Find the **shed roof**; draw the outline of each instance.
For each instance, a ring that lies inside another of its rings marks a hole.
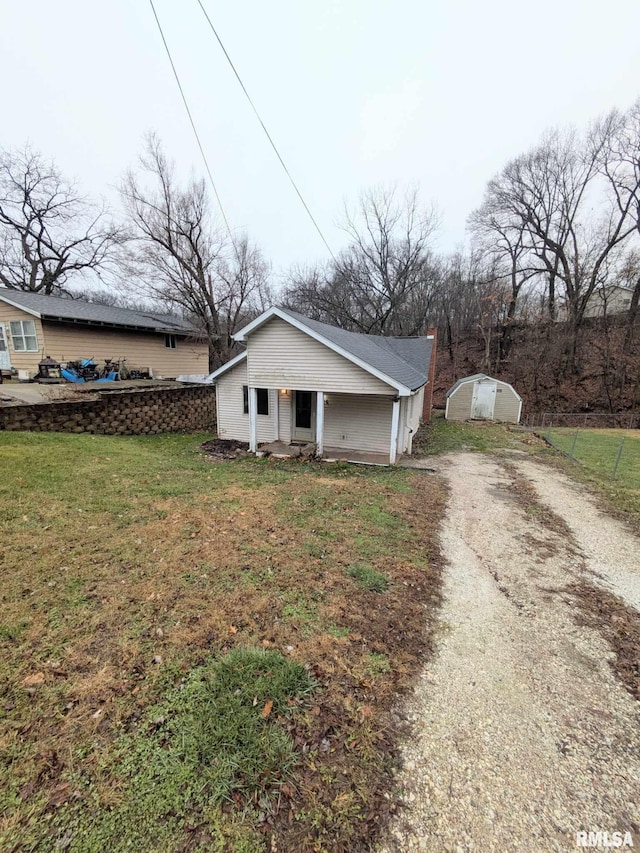
[[[351,332],[332,325],[313,320],[292,310],[283,308],[271,308],[238,332],[234,337],[239,341],[245,341],[250,334],[274,316],[286,321],[373,373],[393,386],[414,391],[427,384],[434,340],[433,336],[409,337],[388,337]]]
[[[196,330],[195,326],[189,322],[171,315],[150,311],[129,309],[87,302],[80,299],[56,297],[34,292],[0,288],[0,300],[44,320],[84,323],[93,325],[125,327],[133,329],[184,334],[193,334]]]
[[[464,377],[456,381],[446,393],[447,398],[451,396],[461,385],[480,380],[487,379],[498,383],[511,389],[515,396],[520,400],[522,399],[518,393],[511,384],[487,375],[483,373],[478,373],[465,377]]]

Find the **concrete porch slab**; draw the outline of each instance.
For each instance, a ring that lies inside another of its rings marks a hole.
[[[323,460],[329,462],[344,461],[356,464],[385,466],[390,467],[389,455],[384,453],[371,452],[352,449],[338,448],[329,446],[325,446],[323,456]]]
[[[332,462],[337,462],[341,461],[356,464],[390,466],[388,454],[333,447],[324,447],[324,453],[321,461]],[[270,456],[277,459],[283,459],[314,456],[315,452],[315,444],[297,445],[290,445],[280,440],[259,445],[256,455],[257,457]]]

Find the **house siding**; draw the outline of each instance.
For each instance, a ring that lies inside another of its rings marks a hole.
[[[246,364],[246,360],[236,365],[221,376],[216,380],[217,396],[217,416],[218,434],[220,438],[237,440],[249,442],[249,415],[243,412],[243,386],[248,385]],[[258,442],[273,441],[275,436],[274,422],[277,389],[269,389],[269,415],[257,415],[257,436]],[[280,424],[283,424],[284,412],[283,399],[280,398],[278,407],[279,411]],[[281,439],[287,440],[281,433]]]
[[[391,437],[392,399],[387,396],[364,396],[332,393],[327,396],[329,401],[325,408],[324,440],[325,446],[330,447],[367,450],[377,452],[389,453]]]
[[[132,331],[122,331],[78,325],[69,325],[44,321],[0,301],[0,320],[6,327],[11,364],[14,368],[29,370],[33,375],[37,374],[39,361],[45,355],[60,361],[76,360],[91,357],[100,363],[107,358],[115,360],[126,358],[129,367],[151,367],[156,378],[173,378],[182,374],[206,374],[208,370],[208,344],[177,336],[177,349],[166,348],[164,344],[164,334]],[[11,320],[34,320],[39,352],[15,352],[10,332]]]
[[[263,387],[332,392],[349,392],[364,395],[396,395],[396,390],[304,333],[279,318],[273,318],[250,335],[247,346],[249,384],[255,387]]]
[[[8,348],[11,365],[16,369],[22,369],[27,370],[34,374],[38,371],[38,364],[44,354],[45,344],[43,328],[39,318],[4,303],[0,301],[0,323],[4,323],[7,338]],[[10,327],[10,321],[31,320],[35,323],[38,348],[38,352],[16,352],[13,345]]]
[[[470,419],[474,382],[468,382],[460,385],[449,397],[447,403],[447,420],[462,421]]]
[[[128,367],[151,367],[155,378],[173,378],[182,374],[204,374],[208,372],[208,347],[206,343],[194,341],[182,336],[177,336],[175,349],[166,348],[164,334],[114,330],[91,327],[61,324],[44,321],[43,326],[47,355],[59,361],[75,360],[91,357],[99,363],[108,358],[115,360],[126,359]]]
[[[401,399],[406,407],[402,421],[403,430],[400,438],[398,450],[401,452],[412,453],[412,442],[416,432],[419,427],[421,418],[423,414],[424,398],[425,390],[423,386],[413,397]]]
[[[494,412],[494,420],[505,422],[510,422],[517,423],[520,409],[520,401],[508,384],[498,382]]]

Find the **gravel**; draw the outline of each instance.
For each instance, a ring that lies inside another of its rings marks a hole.
[[[624,524],[612,518],[602,511],[581,485],[556,472],[550,472],[548,467],[528,461],[519,463],[517,467],[531,481],[541,501],[563,518],[579,545],[588,571],[594,575],[591,579],[613,592],[634,608],[640,611],[640,543]]]
[[[403,748],[404,767],[397,780],[405,803],[381,849],[387,853],[411,851],[575,850],[577,831],[633,831],[636,847],[640,842],[640,712],[607,663],[612,651],[597,631],[575,623],[564,587],[584,575],[584,561],[574,545],[525,514],[508,489],[510,478],[498,460],[478,454],[461,454],[449,457],[441,467],[450,487],[450,502],[440,538],[449,563],[444,576],[445,598],[438,650],[405,707],[398,711],[413,723],[412,737]],[[640,543],[613,520],[597,512],[595,505],[555,471],[518,460],[518,471],[531,479],[543,500],[567,520],[590,561],[622,591],[631,575],[632,565],[607,567],[607,553],[620,542],[640,553]]]

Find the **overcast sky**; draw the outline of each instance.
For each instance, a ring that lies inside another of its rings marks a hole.
[[[640,3],[636,0],[538,0],[532,3],[495,0],[251,0],[204,3],[287,164],[334,251],[346,242],[338,225],[344,200],[355,200],[362,189],[375,184],[418,182],[425,202],[435,201],[443,214],[438,249],[451,250],[464,239],[466,216],[480,202],[485,183],[507,160],[532,146],[546,128],[560,124],[582,125],[613,106],[627,107],[640,93]],[[3,60],[1,145],[9,148],[30,141],[91,193],[116,199],[114,187],[123,171],[136,161],[146,131],[156,130],[186,176],[191,168],[202,174],[204,168],[147,0],[31,0],[27,3],[1,0],[0,51]],[[154,0],[194,114],[227,215],[234,229],[246,229],[278,269],[327,257],[327,253],[286,178],[194,0]]]

